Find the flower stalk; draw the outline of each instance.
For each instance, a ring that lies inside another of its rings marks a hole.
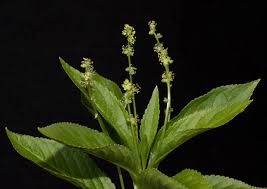
[[[133,27],[128,24],[125,24],[122,33],[122,35],[126,37],[127,39],[127,46],[123,45],[122,48],[122,54],[126,55],[127,57],[128,63],[128,67],[124,71],[128,72],[129,78],[126,78],[123,83],[122,86],[125,92],[122,101],[125,106],[127,106],[127,110],[129,115],[128,121],[130,125],[133,138],[133,143],[136,155],[136,157],[138,161],[138,166],[142,165],[141,164],[140,156],[138,148],[139,141],[138,130],[138,123],[136,105],[135,99],[135,95],[139,92],[140,88],[137,84],[134,84],[133,80],[133,76],[136,72],[137,68],[136,68],[132,65],[131,58],[134,54],[134,50],[133,46],[136,40],[135,31]],[[133,109],[133,114],[132,112]]]
[[[173,81],[174,77],[174,75],[172,71],[170,71],[169,66],[169,65],[173,63],[173,60],[169,57],[168,52],[168,48],[164,48],[162,41],[161,43],[159,39],[163,37],[162,34],[156,32],[156,25],[157,25],[155,21],[151,21],[148,23],[149,27],[149,35],[151,35],[155,37],[156,43],[154,47],[154,53],[155,51],[158,55],[159,60],[161,65],[163,65],[165,70],[163,74],[162,75],[162,79],[161,81],[166,84],[167,90],[167,97],[164,98],[164,101],[166,104],[165,114],[163,127],[162,129],[162,133],[160,137],[160,141],[159,145],[161,144],[164,138],[167,125],[167,124],[170,120],[172,108],[171,107],[171,82]]]

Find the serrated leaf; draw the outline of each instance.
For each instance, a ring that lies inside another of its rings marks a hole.
[[[189,169],[185,169],[174,176],[171,178],[173,178],[185,186],[190,189],[213,189],[213,188],[209,183],[205,177],[200,172],[193,170]]]
[[[52,140],[24,135],[17,134],[10,131],[6,129],[7,134],[15,150],[21,155],[25,158],[33,162],[37,165],[41,167],[52,174],[73,184],[80,188],[87,189],[115,189],[114,185],[111,181],[97,166],[92,159],[90,159],[88,155],[77,149],[74,149]]]
[[[265,189],[263,188],[251,186],[241,181],[227,177],[214,175],[207,176],[209,175],[205,176],[206,179],[213,188],[214,189]]]
[[[149,155],[150,149],[153,143],[155,136],[157,132],[159,117],[159,96],[158,89],[159,88],[155,87],[148,105],[141,121],[140,132],[140,141],[139,148],[141,152],[142,163],[143,167],[146,167],[147,161]]]
[[[186,187],[174,179],[165,175],[156,169],[145,169],[139,176],[137,182],[138,188],[143,189],[191,189]]]
[[[157,135],[152,150],[152,154],[150,160],[150,166],[154,166],[158,164],[164,157],[176,148],[191,138],[210,129],[212,129],[223,125],[228,122],[245,109],[252,101],[250,98],[252,93],[259,81],[257,80],[252,82],[244,84],[236,85],[230,85],[224,86],[214,89],[208,93],[190,102],[181,112],[178,116],[174,118],[168,123],[167,128],[168,128],[165,134],[163,142],[158,141],[162,132],[161,130]]]
[[[61,142],[71,144],[71,146],[74,146],[79,148],[82,147],[93,148],[97,148],[107,146],[115,143],[105,134],[96,130],[74,123],[64,122],[58,122],[60,123],[55,123],[45,127],[39,128],[38,129],[43,135]]]
[[[74,68],[67,63],[60,57],[59,59],[62,66],[64,70],[75,85],[79,88],[81,92],[87,96],[88,94],[84,87],[82,87],[81,82],[81,72],[78,70]],[[92,79],[100,83],[104,86],[119,100],[121,100],[123,94],[122,93],[118,85],[114,82],[102,76],[95,72],[94,73]]]
[[[64,70],[73,82],[80,90],[82,94],[82,102],[85,106],[92,114],[96,114],[96,113],[93,107],[96,106],[97,110],[99,111],[109,124],[118,133],[110,133],[112,138],[118,138],[122,139],[123,143],[130,147],[132,142],[130,129],[127,123],[127,114],[120,102],[122,97],[122,93],[118,85],[112,81],[103,77],[95,72],[92,77],[91,85],[92,91],[91,89],[92,94],[87,91],[81,84],[81,72],[72,67],[68,64],[60,57],[60,61]],[[107,128],[102,128],[105,130],[111,131],[111,129]],[[116,116],[117,112],[119,114]]]
[[[239,102],[249,100],[253,93],[253,92],[260,80],[260,79],[254,81],[243,84],[237,84],[229,85],[218,87],[212,90],[206,94],[199,97],[193,100],[186,105],[179,114],[174,120],[179,119],[186,116],[191,114],[197,111],[200,111],[207,108],[216,108],[221,107],[234,102]]]
[[[99,83],[93,80],[91,82],[90,93],[92,102],[95,104],[97,110],[103,117],[116,131],[120,137],[123,141],[123,144],[132,149],[133,149],[133,139],[130,126],[127,123],[128,115],[126,111],[121,103],[106,87]]]
[[[102,76],[97,73],[93,76],[93,78],[94,80],[100,83],[106,88],[119,100],[121,100],[123,95],[119,86],[114,82]]]
[[[82,149],[88,153],[100,158],[104,159],[121,167],[125,169],[130,172],[136,172],[136,164],[131,151],[127,148],[125,146],[119,145],[114,142],[107,136],[105,134],[89,128],[72,123],[66,123],[62,122],[64,123],[59,123],[53,124],[49,126],[37,129],[43,134],[48,137],[63,143],[69,146]]]

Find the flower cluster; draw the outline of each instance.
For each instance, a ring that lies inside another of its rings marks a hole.
[[[169,82],[173,81],[174,77],[174,73],[171,71],[166,72],[168,71],[164,71],[164,73],[162,75],[162,80],[160,80],[164,83],[167,83],[169,80]]]
[[[136,33],[133,27],[128,24],[126,24],[125,23],[124,28],[121,34],[127,38],[127,43],[126,47],[124,44],[122,47],[122,53],[128,57],[128,59],[132,56],[134,55],[134,50],[133,46],[136,40],[135,33]],[[129,74],[130,75],[134,75],[136,72],[137,68],[133,67],[129,61],[129,66],[125,69]]]
[[[134,44],[136,40],[135,33],[136,33],[134,28],[128,24],[126,24],[125,23],[124,28],[122,32],[122,35],[126,36],[127,38],[128,43],[131,45],[132,45]]]
[[[156,25],[157,25],[155,21],[152,20],[151,22],[150,20],[148,24],[149,26],[150,31],[149,29],[149,35],[153,35],[158,39],[162,38],[163,37],[161,33],[156,33]]]
[[[162,38],[162,34],[158,33],[156,33],[156,25],[157,25],[155,21],[151,21],[148,23],[149,27],[149,35],[154,35],[155,39],[156,37],[157,42],[154,47],[154,51],[158,54],[159,62],[165,66],[169,66],[168,65],[173,63],[173,61],[168,55],[168,48],[164,48],[163,43],[161,43],[160,44],[159,39]]]
[[[81,67],[85,69],[85,71],[86,72],[82,73],[81,81],[81,85],[84,87],[88,87],[86,86],[90,83],[89,82],[91,79],[94,72],[93,61],[89,58],[83,58],[83,60],[81,62]]]
[[[154,53],[155,51],[158,55],[158,56],[160,63],[164,65],[164,66],[168,66],[168,65],[173,63],[173,61],[168,55],[168,48],[164,48],[163,43],[156,43],[154,47]]]
[[[139,121],[138,117],[135,118],[133,115],[134,114],[130,114],[128,119],[127,120],[131,125],[135,125],[136,126],[137,125]]]
[[[123,89],[125,92],[122,99],[123,104],[126,106],[131,103],[132,103],[133,98],[135,94],[139,93],[140,87],[136,84],[131,83],[129,80],[130,79],[125,79],[122,85]]]
[[[126,24],[125,23],[124,28],[122,32],[122,36],[123,34],[127,39],[128,43],[125,47],[123,44],[122,49],[122,53],[128,56],[133,56],[134,54],[134,50],[133,46],[136,40],[135,33],[136,33],[133,27],[128,24]]]

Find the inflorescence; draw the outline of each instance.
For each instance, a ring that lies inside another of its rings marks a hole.
[[[93,61],[89,58],[83,58],[83,60],[81,62],[81,67],[85,69],[85,71],[86,72],[82,73],[81,85],[86,88],[88,86],[89,82],[91,79],[94,72]]]

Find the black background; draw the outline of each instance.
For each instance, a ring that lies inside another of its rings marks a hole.
[[[181,108],[191,99],[205,93],[212,88],[224,84],[247,82],[259,78],[263,79],[253,95],[254,101],[247,110],[225,126],[208,132],[197,137],[183,145],[169,155],[161,165],[160,170],[167,174],[172,175],[185,168],[197,169],[205,174],[217,174],[237,178],[253,185],[262,186],[267,186],[267,166],[266,109],[267,105],[266,94],[266,31],[264,27],[266,20],[264,16],[267,7],[257,1],[239,0],[234,1],[206,0],[200,2],[183,0],[175,1],[78,1],[0,1],[0,84],[1,88],[0,109],[0,177],[1,188],[74,188],[74,186],[55,178],[18,155],[12,148],[4,132],[4,126],[16,132],[40,136],[36,130],[36,126],[44,126],[57,121],[70,121],[89,125],[94,128],[98,128],[96,124],[81,105],[78,91],[64,73],[58,61],[58,56],[62,57],[74,67],[78,67],[82,57],[91,57],[95,62],[96,71],[120,84],[126,76],[124,69],[127,64],[127,60],[121,53],[121,45],[126,43],[121,34],[124,22],[135,26],[137,33],[137,40],[133,62],[138,71],[134,79],[142,88],[137,98],[137,107],[141,116],[149,99],[154,86],[158,85],[161,90],[161,97],[165,96],[165,86],[160,83],[162,69],[152,49],[154,41],[148,34],[147,22],[154,18],[158,23],[158,30],[164,35],[163,42],[169,49],[169,54],[175,61],[171,68],[175,74],[175,80],[172,86],[174,115],[178,113]],[[116,175],[114,167],[107,168],[107,164],[100,162],[110,176]],[[117,178],[113,181],[118,183]]]

